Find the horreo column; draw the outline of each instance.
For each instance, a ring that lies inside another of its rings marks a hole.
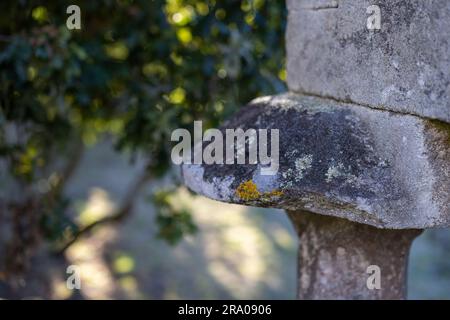
[[[423,229],[450,226],[450,40],[450,1],[382,0],[375,3],[363,0],[288,0],[287,56],[288,92],[277,96],[256,98],[223,125],[223,129],[279,129],[279,170],[273,175],[261,174],[261,164],[239,164],[183,165],[183,180],[192,190],[216,200],[254,206],[285,208],[299,236],[298,297],[304,299],[402,299],[406,297],[406,282],[408,255],[412,241]]]

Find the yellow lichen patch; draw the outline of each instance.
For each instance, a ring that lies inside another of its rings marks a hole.
[[[250,200],[254,200],[258,199],[261,195],[261,194],[258,190],[256,185],[251,179],[240,184],[236,190],[236,193],[239,198],[246,201]]]
[[[283,195],[283,191],[277,190],[272,190],[274,191],[264,193],[264,195],[270,197],[270,198],[275,197],[281,197]]]
[[[261,200],[266,202],[270,202],[271,201],[275,199],[273,198],[278,198],[282,196],[283,194],[283,192],[278,190],[274,190],[269,192],[264,192],[261,197]]]
[[[258,190],[257,186],[251,179],[240,184],[236,190],[236,195],[241,199],[245,201],[255,200],[259,199],[263,201],[269,201],[273,198],[276,197],[280,197],[283,193],[282,191],[276,190],[271,191],[262,193]]]

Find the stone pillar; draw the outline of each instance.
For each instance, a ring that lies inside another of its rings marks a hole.
[[[287,0],[289,14],[286,39],[288,86],[290,91],[306,94],[311,94],[370,107],[435,119],[450,123],[450,43],[448,36],[450,29],[450,1],[396,0],[381,0],[377,1],[365,0]],[[375,3],[378,5],[381,22],[379,30],[368,30],[367,22],[375,12],[369,8]]]
[[[450,43],[450,1],[396,0],[379,0],[376,7],[369,0],[288,0],[287,55],[288,93],[255,99],[224,124],[222,131],[233,128],[279,130],[279,171],[269,176],[261,173],[261,164],[239,164],[183,165],[183,179],[191,190],[216,200],[253,206],[281,208],[286,210],[299,235],[299,299],[405,299],[407,262],[410,243],[423,229],[450,226]],[[368,266],[378,267],[381,277],[381,289],[367,288]],[[378,13],[379,29],[368,28],[368,19]]]
[[[369,109],[380,109],[399,117],[409,114],[422,118],[430,118],[440,120],[442,128],[450,129],[444,122],[450,122],[450,44],[447,37],[450,30],[450,1],[393,0],[377,1],[377,6],[373,8],[373,1],[363,0],[288,0],[287,61],[289,91],[305,95],[318,96],[334,101],[346,102],[359,106],[362,112],[370,112]],[[382,230],[334,218],[313,216],[307,213],[288,212],[300,238],[299,263],[299,298],[313,299],[318,298],[369,298],[396,299],[405,297],[405,279],[409,244],[419,232],[413,231]],[[364,268],[368,263],[380,266],[383,277],[382,290],[367,290],[364,281]],[[379,28],[368,28],[367,20],[373,16],[380,21]],[[447,154],[450,147],[448,142],[431,148]],[[418,214],[427,217],[432,209],[423,207]],[[416,134],[422,134],[412,126],[404,125],[405,129]],[[425,197],[425,190],[420,188],[415,192],[417,197]],[[450,161],[449,157],[431,165],[444,166],[441,162]],[[448,196],[446,207],[444,211],[449,212]],[[404,159],[406,167],[409,159]],[[390,139],[387,135],[381,139]],[[445,176],[450,176],[447,170]]]
[[[298,267],[298,299],[305,299],[405,299],[407,291],[407,270],[409,251],[412,242],[422,231],[413,229],[397,230],[381,229],[339,218],[319,215],[303,211],[295,212],[287,212],[299,235]]]

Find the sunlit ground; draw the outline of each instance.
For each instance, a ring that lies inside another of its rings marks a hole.
[[[265,210],[253,211],[247,208],[233,205],[225,205],[200,197],[193,197],[183,189],[176,200],[191,208],[195,221],[200,229],[196,235],[187,237],[181,244],[171,247],[159,240],[155,239],[155,229],[151,212],[147,206],[142,205],[136,216],[120,228],[108,227],[101,228],[94,236],[84,238],[69,249],[67,255],[69,263],[78,265],[82,271],[82,293],[85,298],[103,299],[118,298],[162,298],[166,299],[189,298],[245,298],[254,297],[263,298],[294,297],[295,285],[279,275],[287,273],[295,274],[295,240],[282,212]],[[80,216],[87,220],[91,219],[89,215],[100,217],[108,214],[114,206],[104,189],[94,188],[91,192],[86,205]],[[66,282],[62,281],[59,287],[64,287]],[[59,291],[63,296],[69,294]]]
[[[177,205],[190,207],[199,230],[196,235],[187,237],[179,244],[173,247],[155,237],[154,210],[145,199],[153,191],[150,185],[139,202],[134,214],[124,223],[118,226],[107,226],[99,228],[90,236],[84,237],[66,252],[66,263],[80,266],[82,287],[77,296],[65,286],[65,265],[58,266],[61,270],[52,274],[50,284],[50,297],[60,299],[75,298],[98,299],[134,298],[139,299],[214,299],[218,298],[255,299],[291,299],[295,297],[296,259],[296,240],[290,224],[282,211],[251,208],[221,203],[190,195],[186,190],[181,190],[174,199]],[[71,196],[79,199],[76,205],[79,223],[86,224],[112,213],[130,182],[139,171],[139,163],[133,167],[112,152],[108,145],[104,144],[89,150],[69,192]],[[450,239],[449,230],[426,232],[413,245],[409,275],[409,298],[450,298]]]

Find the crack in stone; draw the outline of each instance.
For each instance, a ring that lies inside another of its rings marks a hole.
[[[441,122],[446,123],[446,122],[439,119],[428,117],[421,116],[413,113],[396,110],[386,109],[379,106],[375,106],[373,105],[356,102],[350,99],[341,99],[328,95],[323,95],[311,92],[307,92],[300,90],[289,90],[289,92],[306,96],[330,100],[342,104],[351,104],[356,106],[365,107],[374,110],[391,113],[393,114],[413,116],[422,120],[428,120],[437,121]]]

